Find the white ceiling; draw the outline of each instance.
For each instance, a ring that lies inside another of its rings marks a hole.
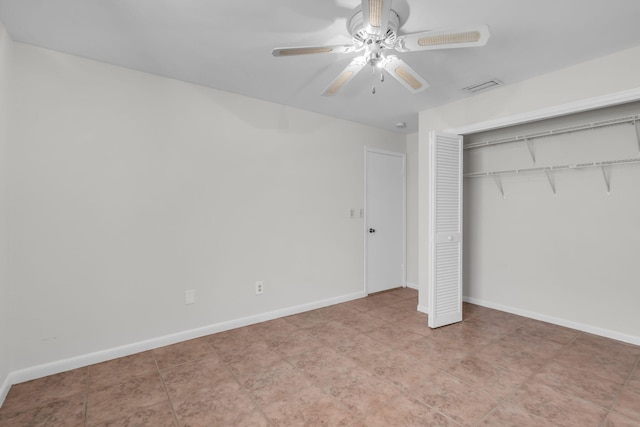
[[[416,132],[418,112],[467,96],[461,88],[495,78],[509,84],[613,52],[640,45],[640,0],[394,0],[393,7],[401,16],[400,34],[443,28],[454,28],[486,23],[492,33],[485,47],[397,54],[432,85],[425,91],[413,96],[390,77],[377,86],[376,95],[371,94],[372,75],[365,69],[335,97],[324,97],[319,94],[357,54],[329,54],[276,58],[271,55],[272,48],[350,43],[351,39],[346,27],[348,19],[360,5],[359,0],[0,0],[0,18],[13,40],[274,102],[395,131],[397,122],[407,122],[406,132]]]

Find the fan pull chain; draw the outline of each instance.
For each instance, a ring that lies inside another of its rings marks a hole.
[[[375,80],[376,82],[375,75],[375,67],[372,67],[372,94],[374,94],[376,93]]]
[[[375,71],[376,71],[375,67],[373,68],[372,69],[373,82],[372,87],[372,94],[375,94],[376,92],[375,81],[376,81],[375,76]],[[384,71],[381,71],[380,74],[380,82],[383,83],[384,83],[385,79],[384,75]]]

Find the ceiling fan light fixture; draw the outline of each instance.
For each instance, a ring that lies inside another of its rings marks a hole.
[[[395,69],[395,73],[410,86],[416,91],[422,88],[422,83],[415,78],[411,73],[402,67],[398,67]]]
[[[423,37],[418,40],[418,46],[433,46],[446,44],[465,43],[476,42],[480,40],[481,36],[480,31],[472,31],[468,32],[454,33],[444,34],[428,37]]]
[[[392,1],[396,2],[401,0],[360,0],[362,6],[356,10],[347,22],[347,27],[352,37],[351,44],[322,46],[309,46],[277,48],[272,51],[273,57],[326,53],[349,53],[360,52],[360,56],[355,57],[331,82],[321,94],[325,96],[334,96],[368,65],[372,71],[374,80],[378,75],[382,83],[386,72],[412,94],[416,94],[428,88],[429,84],[420,74],[395,55],[388,55],[389,51],[395,51],[399,53],[458,48],[479,47],[485,45],[490,35],[488,25],[479,25],[463,28],[433,30],[397,35],[401,22],[400,15],[392,8]]]

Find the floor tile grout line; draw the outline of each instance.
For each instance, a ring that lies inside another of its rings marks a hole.
[[[523,380],[521,384],[506,395],[498,399],[500,402],[475,425],[480,425],[481,422],[489,417],[494,412],[498,409],[501,404],[506,403],[513,403],[510,397],[515,397],[518,392],[532,379],[553,359],[565,349],[569,347],[580,335],[580,333],[578,333],[566,344],[555,352],[554,355],[548,358],[533,372]],[[566,395],[577,398],[592,405],[598,406],[593,403],[574,395],[561,390],[557,390],[555,387],[551,387],[555,390]],[[537,415],[532,413],[521,405],[517,405],[522,407],[528,414],[537,417]],[[522,325],[515,328],[510,332],[504,335],[503,338],[523,326]],[[498,364],[494,365],[497,366],[508,371],[512,370],[511,369]]]
[[[611,408],[609,410],[606,416],[601,425],[601,427],[604,427],[606,422],[609,418],[612,412],[615,412],[615,408],[618,402],[619,397],[622,393],[637,369],[640,369],[640,356],[638,356],[636,361],[633,367],[628,374],[625,381],[616,394],[612,402]]]
[[[509,396],[514,396],[548,364],[553,359],[574,342],[584,335],[581,331],[570,341],[557,351],[554,354],[554,356],[550,357],[534,372],[515,390]],[[549,385],[550,388],[566,396],[576,399],[589,405],[607,411],[603,421],[607,419],[611,410],[581,397],[573,393],[568,392]],[[538,415],[532,413],[526,408],[521,405],[518,405],[531,415],[538,416]],[[512,401],[508,400],[506,401],[510,402]]]
[[[308,378],[307,374],[295,365],[288,360],[289,362],[296,370],[309,379],[311,386],[309,387],[314,387],[318,389],[334,402],[345,409],[348,413],[352,413],[346,405],[338,399],[334,397],[326,387],[311,378]],[[325,342],[322,343],[328,347],[335,351],[339,354],[333,347],[333,346]],[[354,368],[348,370],[345,374],[352,372]],[[366,418],[366,415],[357,417],[362,419]]]
[[[633,373],[634,369],[640,362],[640,355],[635,363],[634,368],[632,368],[624,382],[619,388],[614,397],[609,407],[608,408],[598,404],[590,401],[575,394],[566,392],[553,387],[552,388],[565,394],[566,395],[570,395],[593,406],[603,409],[608,412],[604,419],[606,420],[611,412],[615,406],[617,399],[620,394]],[[588,337],[589,335],[580,331],[574,338],[571,342],[561,349],[558,353],[569,347],[572,343],[583,337]]]
[[[32,412],[52,404],[75,396],[84,395],[85,404],[84,405],[84,418],[86,418],[86,408],[88,397],[88,389],[85,389],[72,394],[62,396],[49,399],[25,408],[14,410],[5,414],[1,410],[6,408],[5,404],[6,400],[0,408],[0,416],[7,416],[10,414],[13,418],[17,415],[29,412]],[[79,370],[87,370],[89,366],[84,366],[52,375],[53,376],[63,374],[67,372]],[[51,376],[48,376],[28,381],[26,382],[37,381]],[[85,379],[88,388],[88,375]]]
[[[171,409],[172,415],[177,427],[182,426],[177,416],[177,413],[174,405],[165,382],[164,377],[159,367],[155,353],[152,350],[151,354],[153,358],[156,369],[161,381]]]
[[[86,386],[84,403],[83,420],[83,427],[87,427],[88,423],[88,414],[89,396],[91,388],[90,389],[91,381],[91,373],[90,366],[86,366]]]
[[[477,422],[474,425],[474,427],[480,426],[484,421],[490,418],[492,414],[496,412],[503,403],[501,400],[496,406],[495,406]]]
[[[231,367],[231,364],[225,361],[213,344],[208,342],[208,344],[211,348],[212,354],[215,355],[224,366],[224,368],[233,378],[240,388],[252,402],[257,410],[262,414],[271,426],[270,420],[262,410],[262,407],[255,400],[253,396],[243,385]],[[191,395],[197,393],[197,391],[192,391],[186,394]],[[204,337],[210,337],[216,334],[211,334]],[[224,423],[227,425],[235,420]],[[174,410],[176,418],[177,418],[177,412]],[[190,361],[189,363],[194,363],[197,361]],[[178,421],[178,426],[182,425]],[[236,329],[241,329],[245,327],[243,327]],[[176,366],[181,366],[185,364],[183,364]],[[236,416],[242,415],[241,413]],[[206,358],[202,358],[201,360]]]
[[[502,402],[502,399],[497,397],[483,389],[453,375],[447,371],[443,370],[442,372],[443,374],[460,382],[471,388],[476,390],[489,397],[496,402],[494,406],[478,421],[473,425],[477,425],[488,416],[498,408]]]
[[[256,400],[253,395],[242,383],[232,368],[230,363],[226,362],[216,351],[216,353],[220,358],[220,362],[223,363],[228,371],[232,376],[241,389],[247,396],[253,404],[256,410],[260,412],[267,422],[270,427],[273,424],[270,417],[268,417],[263,408]],[[283,360],[285,358],[281,357]]]
[[[160,380],[171,407],[173,416],[177,426],[181,425],[176,418],[172,403],[168,394],[167,389],[153,350],[149,350],[152,356],[155,369],[155,372],[146,372],[141,375],[135,375],[130,377],[125,380],[122,380],[105,385],[106,388],[111,388],[117,386],[117,385],[126,383],[134,379],[145,377],[149,376],[153,374],[157,374]],[[136,413],[141,410],[150,408],[159,404],[159,402],[145,406],[136,408]],[[116,421],[120,419],[119,417],[115,417],[100,423],[100,426],[106,422]],[[89,399],[89,395],[91,392],[91,388],[89,383],[89,389],[87,393],[87,406]],[[85,423],[85,426],[89,426],[88,415],[88,411],[87,411]],[[111,360],[117,360],[116,358]],[[89,365],[88,368],[93,365]]]
[[[438,409],[419,399],[411,396],[407,394],[404,390],[400,389],[401,395],[395,397],[385,404],[380,406],[377,410],[374,411],[371,415],[375,414],[379,412],[384,408],[391,405],[396,400],[402,397],[407,399],[411,401],[411,400],[415,401],[421,405],[426,407],[432,410],[436,413],[450,421],[456,426],[463,426],[456,421],[450,416],[444,413]],[[367,419],[364,416],[363,419]]]
[[[348,357],[357,364],[359,368],[364,370],[375,376],[377,378],[394,387],[399,390],[400,395],[395,397],[393,400],[397,399],[401,395],[410,399],[416,400],[421,404],[426,406],[441,415],[452,421],[457,425],[459,424],[445,414],[420,399],[416,399],[408,395],[407,396],[407,392],[388,379],[381,376],[372,371],[368,368],[364,366],[358,361],[349,356]],[[378,412],[387,405],[383,405],[382,407],[372,413],[368,415],[372,415]],[[386,355],[392,352],[397,352],[391,348],[390,348],[385,354]],[[367,418],[367,413],[361,417],[363,420]],[[437,368],[433,368],[439,371],[441,371]],[[349,371],[349,372],[353,371],[354,368]]]
[[[399,391],[400,395],[395,397],[394,400],[402,396],[411,400],[415,400],[454,423],[456,425],[461,425],[449,416],[420,399],[415,398],[407,394],[408,392],[386,378],[379,375],[365,366],[364,366],[357,360],[347,355],[347,357],[353,361],[359,368],[364,370],[375,376],[377,378],[394,387]],[[402,352],[393,346],[387,346],[388,350],[383,354],[388,355],[392,353]],[[383,407],[387,406],[389,405],[383,405],[372,413],[363,415],[362,420],[366,419],[369,416],[381,411]],[[434,367],[437,373],[446,373],[445,371]],[[368,336],[366,333],[354,331],[356,334]],[[419,363],[420,361],[409,355],[406,356],[409,357],[413,360]],[[373,338],[374,337],[369,337],[381,344],[385,344],[380,341]],[[385,321],[388,323],[393,323],[393,321]],[[354,368],[348,371],[353,371]]]
[[[356,367],[364,370],[380,380],[399,390],[399,394],[396,398],[400,396],[400,395],[405,396],[406,392],[389,380],[378,375],[377,374],[361,364],[358,360],[354,359],[348,355],[344,355],[354,362],[356,366],[347,372],[352,372]],[[342,402],[334,397],[327,388],[329,386],[324,386],[309,378],[312,387],[314,387],[320,390],[331,399],[349,412],[352,413]],[[332,344],[323,339],[319,339],[324,345],[340,354]],[[420,401],[420,403],[426,406],[449,419],[452,419],[424,402]],[[369,336],[365,333],[359,332],[355,330],[347,325],[342,325],[352,330],[355,335],[360,335]],[[379,412],[380,408],[371,414],[364,414],[358,418],[363,420],[374,413]],[[288,360],[292,366],[306,377],[306,373],[301,370]],[[388,350],[384,353],[387,354],[396,351],[393,347],[388,346]],[[384,321],[387,323],[392,323],[392,321]],[[379,343],[381,342],[371,337],[370,337]],[[298,328],[303,330],[310,328]]]
[[[559,349],[551,356],[545,359],[541,366],[535,370],[532,374],[528,376],[525,382],[527,381],[537,374],[550,360],[554,358],[559,354],[572,343],[577,339],[580,334],[576,334],[569,342],[565,344]],[[513,369],[497,364],[495,365],[509,371]],[[519,327],[499,338],[501,339],[509,335],[519,328]],[[496,342],[500,340],[498,339]]]
[[[86,404],[87,408],[85,415],[85,426],[89,426],[88,411],[89,398],[93,390],[91,386],[91,372],[90,367],[99,364],[106,363],[144,353],[149,353],[153,361],[154,370],[146,371],[140,374],[129,376],[125,379],[120,378],[118,381],[109,382],[98,387],[111,388],[127,383],[132,380],[151,376],[157,373],[163,385],[163,388],[166,393],[166,388],[164,385],[164,381],[153,349],[141,352],[119,358],[113,359],[84,367],[88,369],[89,374],[88,379]],[[160,403],[156,403],[136,408],[138,410],[148,409],[159,404]],[[118,420],[120,418],[115,418],[104,421],[109,422]]]
[[[441,373],[455,379],[472,388],[481,392],[489,397],[497,403],[487,414],[492,412],[500,405],[500,399],[488,392],[478,387],[468,383],[452,375],[444,369],[434,368],[438,373]],[[414,397],[408,396],[406,391],[387,379],[378,375],[367,368],[361,366],[361,367],[382,380],[399,389],[402,396],[405,396],[410,399],[415,399]],[[422,405],[424,405],[450,420],[458,424],[455,420],[420,399],[417,399]],[[387,353],[395,352],[396,353],[404,351],[398,348],[390,347]],[[425,336],[411,341],[417,341],[428,338],[428,336]],[[487,346],[501,338],[497,338],[484,345]],[[416,361],[420,362],[420,360],[410,355],[406,355]],[[512,330],[510,330],[503,336],[507,335],[517,328],[517,327]],[[392,324],[396,323],[393,320],[386,322]],[[454,366],[456,366],[461,362],[457,362]],[[376,338],[370,337],[374,339]]]
[[[579,335],[579,333],[561,348],[554,353],[554,355],[545,360],[545,362],[527,377],[521,386],[511,394],[517,393],[523,386],[537,375],[549,362],[553,358],[559,354],[565,349],[567,348],[574,342],[578,339]]]
[[[328,386],[325,386],[310,378],[309,379],[312,384],[312,386],[320,390],[334,402],[345,409],[347,412],[352,413],[346,405],[338,399],[334,397],[328,389]],[[350,373],[358,367],[368,372],[377,377],[379,377],[374,373],[370,372],[367,368],[363,367],[358,361],[347,355],[344,356],[348,358],[354,362],[357,366],[348,370],[345,374]],[[341,353],[335,349],[333,345],[323,340],[319,340],[325,345],[340,355]],[[293,367],[307,377],[307,374],[292,363],[291,364]],[[367,418],[367,413],[362,415],[358,415],[358,420],[363,420]],[[357,335],[357,331],[355,331]]]

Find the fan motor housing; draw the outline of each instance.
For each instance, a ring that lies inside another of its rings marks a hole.
[[[361,9],[353,15],[348,21],[347,26],[349,32],[352,36],[354,44],[361,46],[366,43],[379,42],[387,47],[391,48],[395,43],[400,22],[400,18],[398,14],[395,10],[391,9],[389,15],[387,30],[384,37],[375,36],[370,34],[365,31],[364,26],[363,13]]]

